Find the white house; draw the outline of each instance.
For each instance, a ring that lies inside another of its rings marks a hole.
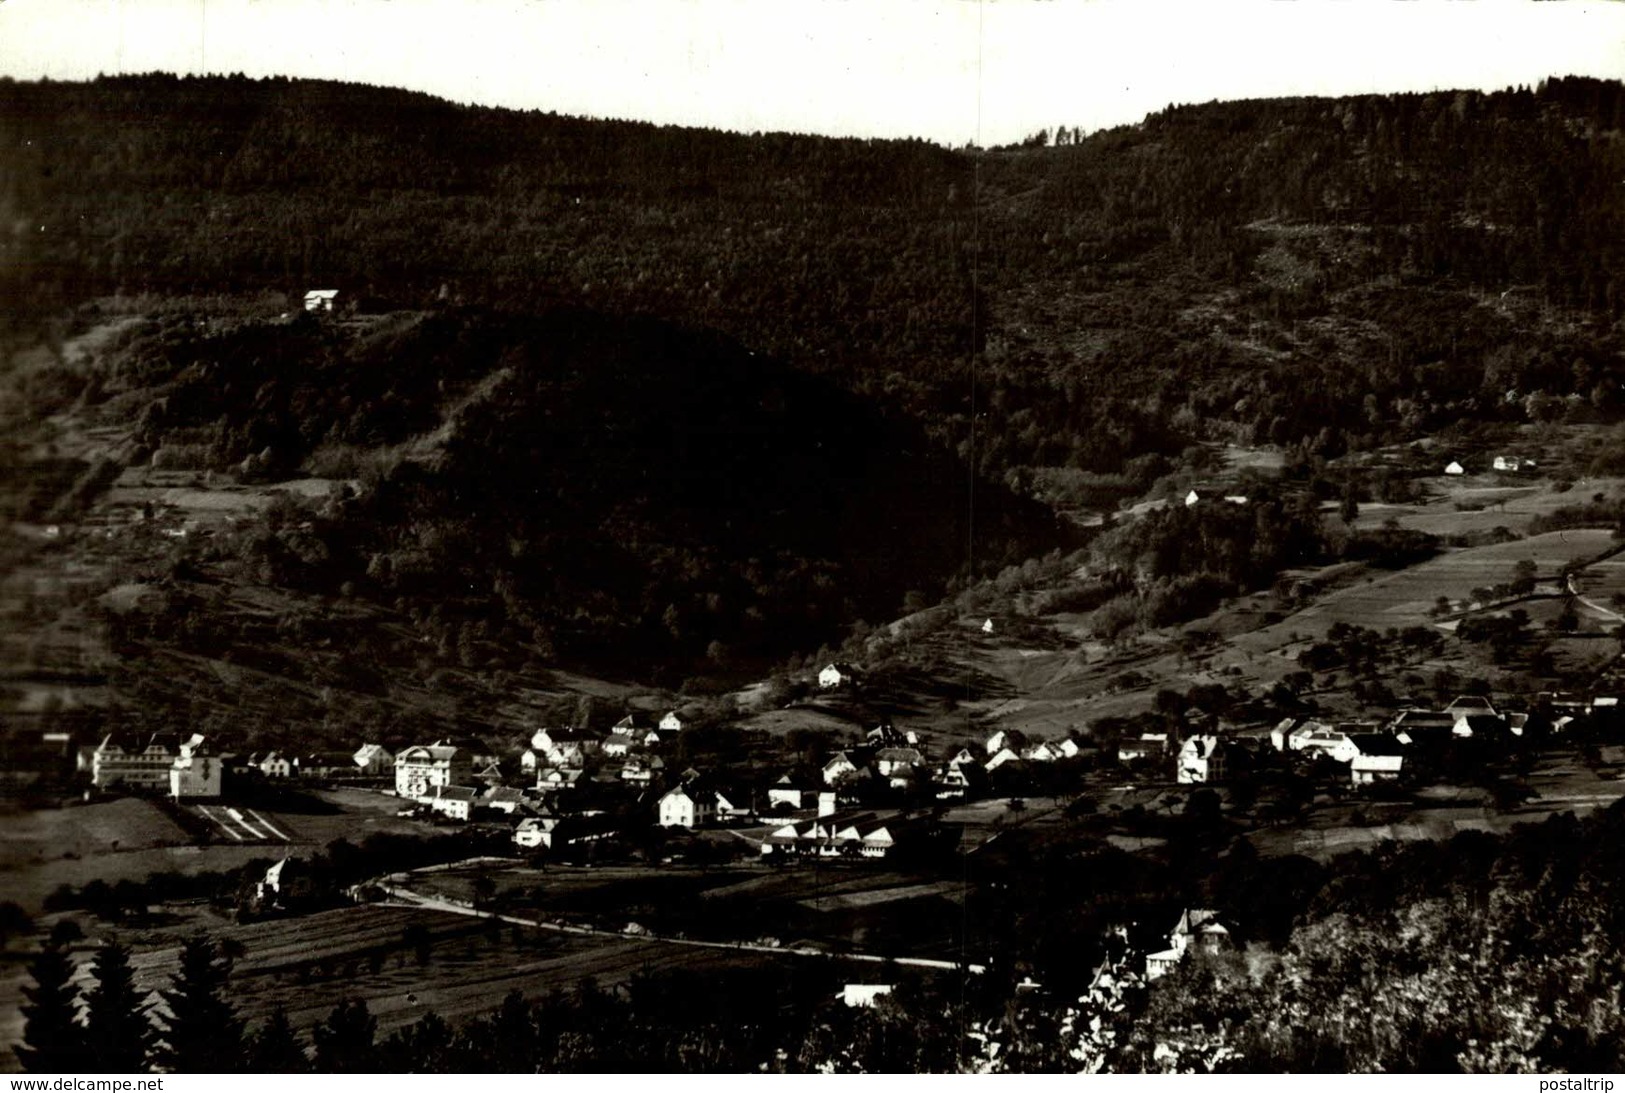
[[[995,628],[993,618],[987,617],[981,627],[981,631],[985,634],[993,635]]]
[[[1454,476],[1460,476],[1466,473],[1464,466],[1459,461],[1451,461],[1444,469],[1444,474]]]
[[[524,818],[516,827],[513,834],[513,840],[517,846],[527,849],[550,848],[552,844],[552,834],[559,822],[558,818],[553,816]]]
[[[432,810],[460,822],[468,822],[478,795],[472,787],[449,785],[435,785],[420,798]]]
[[[818,675],[818,683],[821,688],[831,689],[854,683],[857,677],[856,670],[847,664],[839,662],[832,662],[821,669]]]
[[[1004,730],[998,730],[989,736],[985,744],[986,755],[991,756],[1006,748],[1010,742],[1010,734]]]
[[[1191,489],[1184,498],[1184,503],[1187,507],[1194,506],[1200,502],[1202,498],[1199,492],[1195,489]]]
[[[1356,786],[1366,785],[1381,782],[1396,781],[1403,773],[1404,754],[1362,754],[1354,757],[1350,764],[1351,783]]]
[[[625,731],[619,729],[610,733],[602,742],[601,750],[604,755],[610,757],[624,757],[638,744],[634,737]]]
[[[471,755],[464,750],[441,742],[431,745],[420,745],[407,748],[397,755],[395,765],[396,791],[399,796],[415,799],[425,797],[435,788],[469,783],[472,779],[473,768]]]
[[[1511,472],[1515,473],[1525,469],[1533,469],[1536,465],[1534,460],[1516,456],[1497,455],[1493,461],[1493,468],[1498,471]]]
[[[1176,781],[1181,784],[1212,783],[1222,781],[1226,773],[1226,744],[1221,738],[1213,735],[1196,735],[1186,739],[1182,745],[1177,760]]]
[[[914,747],[885,747],[875,752],[875,764],[877,773],[884,777],[890,777],[898,775],[906,775],[914,769],[924,764],[924,756]]]
[[[823,779],[826,785],[835,785],[842,777],[856,772],[858,768],[849,755],[843,751],[835,754],[827,761],[822,770]]]
[[[295,768],[292,757],[272,751],[268,753],[255,764],[267,778],[285,779],[292,777]]]
[[[872,1008],[879,997],[890,994],[895,987],[890,984],[864,984],[850,983],[845,985],[842,991],[836,994],[836,998],[850,1008]]]
[[[543,727],[536,730],[531,739],[531,748],[554,765],[565,765],[580,766],[587,754],[597,750],[599,741],[587,731],[571,728],[559,728],[551,729]]]
[[[353,759],[360,774],[370,777],[386,777],[395,768],[395,757],[380,744],[365,744],[355,752]]]
[[[181,753],[174,761],[169,774],[170,794],[174,799],[201,798],[219,798],[221,794],[224,762],[220,759],[211,755],[200,736],[181,744]]]
[[[658,825],[664,827],[685,827],[694,830],[704,825],[713,817],[715,810],[715,799],[713,794],[702,790],[695,790],[679,785],[662,796],[658,803]]]
[[[683,722],[679,715],[676,711],[668,711],[659,722],[657,728],[666,732],[679,733],[683,727]]]
[[[990,773],[1009,763],[1020,761],[1020,756],[1010,748],[1006,747],[1001,749],[989,758],[983,768]]]
[[[331,313],[334,309],[339,293],[337,289],[314,289],[306,292],[304,296],[304,307],[307,312],[324,313]]]
[[[1142,733],[1137,740],[1120,743],[1118,751],[1118,759],[1121,764],[1150,757],[1159,757],[1165,755],[1168,749],[1168,736],[1166,732],[1152,733]]]
[[[768,802],[769,808],[784,806],[794,809],[801,809],[806,792],[796,785],[791,775],[787,773],[777,780],[768,790]]]

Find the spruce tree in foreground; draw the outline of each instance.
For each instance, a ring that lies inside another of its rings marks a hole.
[[[129,950],[120,943],[108,943],[97,952],[92,967],[95,985],[85,996],[84,1051],[71,1069],[91,1073],[131,1073],[146,1070],[153,1037],[153,1029],[143,995],[137,989],[129,960]]]
[[[245,1070],[251,1073],[305,1073],[311,1070],[310,1061],[285,1011],[279,1007],[270,1014],[247,1042]]]
[[[170,1071],[182,1073],[228,1073],[243,1068],[244,1025],[224,996],[232,963],[208,937],[200,936],[188,939],[181,948],[179,969],[173,978],[171,989],[163,992],[164,1003],[170,1015],[162,1035],[163,1045],[157,1054],[159,1062]]]
[[[349,999],[336,1006],[327,1019],[314,1027],[315,1068],[318,1073],[371,1073],[379,1069],[375,1048],[376,1021],[364,1000]]]
[[[33,984],[22,988],[26,1001],[20,1009],[24,1020],[22,1043],[14,1050],[24,1070],[37,1073],[73,1071],[80,1069],[82,1060],[82,1030],[77,1022],[78,998],[72,982],[75,966],[68,949],[70,937],[66,930],[54,930],[29,967]]]

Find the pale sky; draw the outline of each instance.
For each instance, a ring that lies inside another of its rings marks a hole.
[[[1609,0],[1534,3],[1525,0],[966,0],[0,0],[0,76],[81,79],[104,73],[160,71],[325,77],[412,88],[459,101],[744,130],[785,130],[859,136],[921,136],[948,144],[1008,142],[1057,123],[1092,129],[1136,120],[1171,103],[1279,95],[1503,87],[1568,74],[1625,77],[1625,3]]]

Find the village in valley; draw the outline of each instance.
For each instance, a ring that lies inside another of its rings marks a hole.
[[[0,81],[0,125],[22,155],[26,269],[0,333],[0,1069],[343,1071],[1604,1071],[1621,1066],[1625,796],[1625,329],[1617,186],[1625,86],[1570,76],[1529,88],[1176,106],[1099,135],[1063,128],[1000,148],[708,131],[460,105],[411,92],[321,81],[149,75],[61,85]]]

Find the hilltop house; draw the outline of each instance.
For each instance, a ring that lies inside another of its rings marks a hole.
[[[387,777],[395,768],[395,757],[381,745],[368,743],[364,745],[354,753],[353,761],[360,774],[366,777],[377,778]]]
[[[675,710],[668,712],[662,717],[657,726],[658,730],[674,734],[680,733],[683,727],[683,720]]]
[[[818,675],[818,685],[824,689],[832,689],[853,684],[857,681],[858,675],[857,670],[850,665],[843,662],[832,662],[821,669]]]
[[[1444,469],[1444,474],[1452,476],[1460,476],[1466,473],[1464,466],[1459,461],[1451,461]]]
[[[472,780],[473,766],[471,755],[463,749],[441,742],[430,745],[420,745],[404,749],[396,756],[395,770],[396,792],[399,796],[415,799],[426,797],[433,788],[467,784]]]
[[[1214,954],[1233,949],[1235,944],[1230,930],[1219,921],[1218,912],[1207,909],[1186,909],[1168,936],[1169,949],[1146,956],[1146,979],[1155,979],[1167,974],[1192,950]]]

